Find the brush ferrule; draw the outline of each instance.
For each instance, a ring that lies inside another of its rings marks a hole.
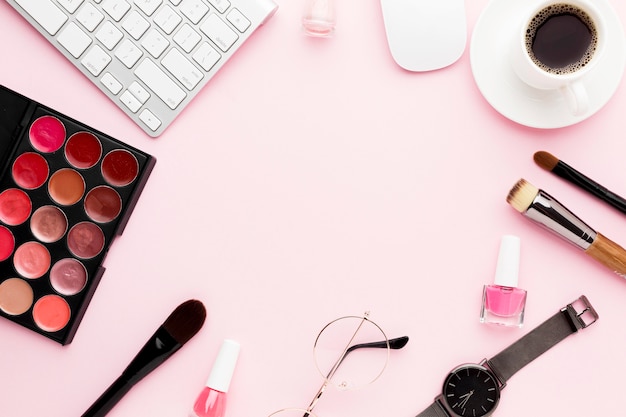
[[[539,189],[539,191],[531,204],[526,211],[525,215],[576,246],[586,251],[595,240],[597,235],[596,231],[585,223],[550,195]]]

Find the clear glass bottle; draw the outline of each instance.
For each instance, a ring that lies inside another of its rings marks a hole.
[[[305,6],[302,18],[302,25],[306,34],[310,36],[319,37],[330,37],[334,32],[336,21],[334,0],[305,0]]]

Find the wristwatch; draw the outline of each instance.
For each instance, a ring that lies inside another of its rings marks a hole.
[[[500,397],[500,392],[513,374],[568,336],[591,325],[598,319],[598,314],[583,294],[582,296],[562,309],[550,318],[491,359],[485,359],[478,364],[464,364],[453,369],[445,379],[441,394],[435,398],[435,402],[416,417],[489,417],[497,407]]]

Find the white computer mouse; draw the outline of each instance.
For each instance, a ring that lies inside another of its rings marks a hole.
[[[380,0],[381,4],[383,19],[389,46],[393,59],[403,68],[410,71],[429,71],[439,69],[450,65],[459,59],[465,48],[467,37],[467,27],[464,0]]]

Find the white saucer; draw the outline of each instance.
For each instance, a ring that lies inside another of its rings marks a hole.
[[[537,128],[557,128],[572,125],[586,119],[595,113],[607,103],[620,83],[626,61],[626,41],[620,20],[607,0],[597,0],[594,5],[604,14],[608,28],[608,40],[602,62],[587,75],[584,81],[589,97],[589,111],[579,116],[572,115],[566,102],[559,92],[539,90],[525,84],[515,75],[508,60],[508,53],[511,43],[511,39],[518,31],[518,24],[521,11],[528,6],[528,0],[491,0],[477,21],[472,36],[470,47],[470,59],[473,75],[479,89],[487,101],[504,116],[520,124]]]

